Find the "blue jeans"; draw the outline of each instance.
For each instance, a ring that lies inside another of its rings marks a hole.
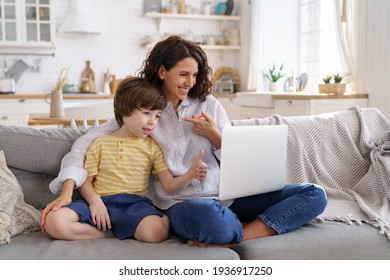
[[[188,201],[184,201],[176,204],[167,209],[166,213],[170,220],[172,233],[185,240],[196,240],[203,243],[218,244],[236,243],[241,242],[243,235],[243,229],[240,222],[250,222],[258,218],[271,227],[279,234],[283,234],[294,230],[305,224],[322,213],[326,206],[327,202],[325,191],[317,185],[313,184],[288,184],[283,190],[235,199],[231,207],[224,207],[218,201],[207,199],[196,199]]]

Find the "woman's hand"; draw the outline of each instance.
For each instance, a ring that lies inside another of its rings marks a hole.
[[[185,121],[193,123],[193,129],[194,133],[207,137],[214,145],[217,149],[220,149],[221,145],[221,138],[222,136],[220,131],[219,131],[213,118],[206,113],[202,111],[201,114],[198,114],[194,115],[190,118],[183,118]]]
[[[53,201],[48,204],[47,205],[42,211],[41,213],[40,220],[41,231],[45,233],[45,222],[47,214],[51,211],[56,211],[61,208],[69,205],[72,201],[72,197],[74,186],[74,181],[69,179],[62,184],[62,191],[59,197],[58,197]]]

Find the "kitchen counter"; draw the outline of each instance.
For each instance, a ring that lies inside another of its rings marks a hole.
[[[315,93],[305,92],[282,92],[278,93],[270,92],[237,92],[236,96],[236,100],[239,105],[252,106],[270,107],[274,107],[275,102],[279,100],[331,100],[338,99],[336,100],[349,99],[368,99],[368,93],[350,93],[342,95],[328,94]]]
[[[238,92],[234,93],[212,93],[219,100],[231,119],[239,119],[253,117],[265,117],[273,114],[290,115],[296,115],[301,114],[305,115],[332,111],[345,109],[352,106],[360,106],[364,107],[368,106],[368,93],[347,93],[340,96],[332,94],[324,94],[313,92]]]
[[[237,92],[236,96],[267,96],[273,99],[334,99],[357,98],[368,98],[368,94],[366,93],[346,93],[342,95],[328,94],[308,92]]]
[[[278,93],[272,92],[238,92],[236,93],[212,93],[217,98],[235,98],[240,95],[241,96],[245,95],[250,96],[270,97],[272,99],[330,99],[338,99],[359,98],[368,98],[368,93],[347,93],[340,96],[333,94],[314,93],[310,92],[282,92]]]
[[[236,93],[212,93],[213,96],[217,98],[236,98]]]
[[[64,99],[111,99],[115,96],[113,95],[96,94],[84,93],[71,93],[73,94],[64,93],[63,96]],[[0,94],[0,99],[41,99],[50,98],[50,93],[46,93],[48,94]]]
[[[260,93],[263,94],[270,94],[272,97],[272,99],[335,99],[356,98],[368,98],[368,94],[366,93],[347,93],[342,95],[328,94],[317,93],[301,92],[293,92],[289,93],[287,92],[283,92],[281,93]]]
[[[332,112],[346,109],[354,106],[367,107],[368,105],[368,93],[348,93],[343,95],[325,94],[305,92],[280,92],[275,93],[271,92],[266,92],[262,93],[256,92],[237,92],[235,101],[239,108],[238,111],[237,118],[242,119],[254,117],[263,117],[276,114],[284,116],[311,115]]]

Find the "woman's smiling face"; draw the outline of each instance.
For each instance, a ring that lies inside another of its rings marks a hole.
[[[186,99],[191,88],[195,85],[196,81],[196,77],[198,72],[198,64],[196,60],[192,57],[188,57],[181,60],[173,67],[169,70],[166,70],[164,66],[161,66],[159,72],[160,77],[163,81],[162,89],[168,101],[172,103],[175,109],[179,105],[182,100]]]

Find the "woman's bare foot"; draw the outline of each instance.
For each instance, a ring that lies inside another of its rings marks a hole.
[[[268,236],[277,235],[277,232],[272,228],[267,225],[261,220],[259,219],[255,219],[255,220],[244,226],[243,227],[243,237],[242,241],[244,241]]]
[[[265,224],[262,220],[258,219],[255,219],[255,220],[249,223],[243,222],[241,222],[243,229],[243,237],[242,241],[244,241],[259,238],[268,236],[277,235],[277,232],[272,228]],[[237,243],[221,244],[214,244],[202,243],[196,240],[188,240],[186,244],[190,246],[201,247],[213,247],[228,248],[232,248],[237,245]]]
[[[249,222],[240,222],[243,228],[249,224]]]

